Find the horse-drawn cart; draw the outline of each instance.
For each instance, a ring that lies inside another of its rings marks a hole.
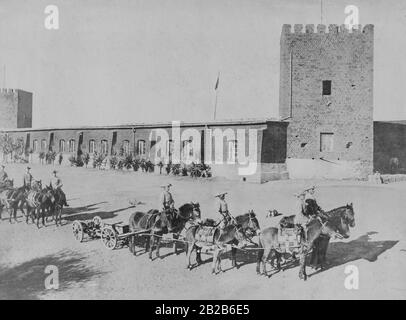
[[[134,232],[130,231],[129,225],[125,225],[120,222],[112,224],[105,224],[101,231],[101,238],[104,245],[107,249],[113,250],[119,247],[127,246],[129,243],[129,237],[137,235],[141,235],[149,232],[149,230],[142,230]]]
[[[85,239],[84,238],[86,234],[90,239],[93,239],[100,238],[101,234],[101,229],[103,228],[103,224],[102,220],[99,216],[95,216],[92,220],[88,221],[83,221],[75,220],[72,225],[72,229],[74,237],[77,241],[81,242]]]
[[[96,239],[100,238],[103,244],[106,248],[111,250],[128,245],[129,237],[131,236],[144,234],[149,232],[149,230],[143,230],[135,232],[130,231],[129,225],[125,225],[120,222],[111,224],[105,223],[102,220],[99,216],[95,216],[92,220],[88,221],[83,221],[75,220],[72,225],[72,229],[74,237],[77,241],[82,242],[86,236],[91,239]]]

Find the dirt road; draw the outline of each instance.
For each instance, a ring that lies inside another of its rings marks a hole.
[[[405,182],[383,185],[373,185],[366,182],[348,181],[276,181],[261,185],[216,179],[206,180],[128,172],[99,171],[94,169],[61,167],[57,166],[71,207],[65,210],[65,225],[58,228],[50,222],[47,227],[38,229],[32,224],[26,225],[19,212],[19,223],[9,224],[5,211],[0,225],[0,299],[20,298],[39,299],[230,299],[288,299],[292,298],[353,299],[406,299],[406,241]],[[267,210],[274,208],[283,213],[293,214],[295,206],[293,194],[312,184],[317,185],[317,199],[322,208],[328,209],[353,202],[357,222],[349,239],[332,241],[328,253],[329,269],[312,275],[312,269],[308,268],[309,278],[306,282],[298,280],[298,267],[275,274],[269,279],[255,274],[256,252],[238,252],[237,262],[241,265],[239,269],[231,269],[230,260],[224,257],[222,264],[227,271],[215,276],[211,275],[211,256],[202,256],[208,262],[190,271],[186,270],[186,254],[173,255],[170,247],[160,250],[164,258],[150,262],[145,254],[133,257],[126,248],[110,251],[105,249],[99,240],[77,243],[72,236],[71,224],[74,219],[86,220],[98,215],[106,222],[126,222],[133,209],[128,201],[134,198],[145,203],[136,210],[146,210],[157,207],[161,183],[173,183],[173,195],[178,206],[188,201],[199,201],[203,217],[217,218],[214,195],[220,192],[228,192],[229,209],[235,215],[242,214],[253,208],[257,215],[262,229],[273,222],[265,218]],[[59,290],[45,290],[45,268],[50,265],[57,266],[59,274]],[[345,269],[349,265],[356,266],[359,272],[359,288],[355,290],[346,290],[344,283],[347,276]],[[35,178],[48,182],[53,166],[34,165],[32,171]],[[9,164],[7,170],[17,186],[22,184],[23,165]]]

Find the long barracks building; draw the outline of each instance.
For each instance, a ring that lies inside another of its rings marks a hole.
[[[279,119],[255,119],[216,121],[200,123],[180,123],[180,129],[182,155],[190,142],[200,142],[188,148],[186,152],[196,160],[210,163],[214,175],[247,181],[263,182],[278,179],[299,178],[365,179],[375,169],[384,173],[394,169],[392,163],[397,163],[395,170],[400,170],[406,163],[406,127],[403,122],[373,122],[373,70],[374,26],[368,25],[348,30],[345,26],[305,25],[283,25],[280,42],[280,66]],[[158,159],[170,159],[173,151],[173,123],[133,124],[116,126],[55,128],[31,128],[32,110],[32,94],[21,90],[1,89],[0,97],[0,132],[15,138],[24,138],[26,149],[32,150],[32,161],[38,161],[38,153],[51,150],[63,154],[66,164],[69,156],[84,152],[91,154],[97,152],[112,155],[120,150],[156,161],[156,148],[159,144],[157,131],[166,130],[169,141]],[[237,159],[241,148],[255,160],[256,172],[245,175],[238,170],[245,167]],[[219,139],[211,135],[216,130],[225,134]],[[215,161],[220,152],[223,163]],[[256,133],[250,138],[250,132]]]

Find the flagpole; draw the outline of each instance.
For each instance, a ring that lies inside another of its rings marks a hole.
[[[214,120],[216,120],[216,116],[217,104],[218,93],[216,89],[215,101],[214,112]]]
[[[3,65],[3,88],[6,88],[6,65]]]
[[[217,105],[218,97],[218,92],[219,78],[220,72],[218,72],[218,75],[215,88],[216,93],[215,97],[214,114],[214,120],[216,120]]]
[[[320,0],[320,10],[321,24],[323,24],[323,0]]]

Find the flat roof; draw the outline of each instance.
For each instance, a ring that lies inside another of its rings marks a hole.
[[[378,121],[374,121],[375,124],[375,122],[378,123],[382,123],[395,124],[406,125],[406,120],[380,120]]]
[[[172,122],[158,122],[156,123],[134,123],[114,125],[86,126],[77,126],[55,127],[22,128],[6,128],[0,129],[0,131],[5,132],[21,132],[44,131],[78,130],[100,130],[123,129],[130,129],[134,128],[138,129],[147,128],[165,128],[172,127]],[[246,119],[224,120],[215,120],[195,122],[184,122],[180,121],[180,127],[202,127],[207,126],[246,125],[256,125],[265,124],[271,122],[289,122],[274,118],[254,118],[252,119]]]

